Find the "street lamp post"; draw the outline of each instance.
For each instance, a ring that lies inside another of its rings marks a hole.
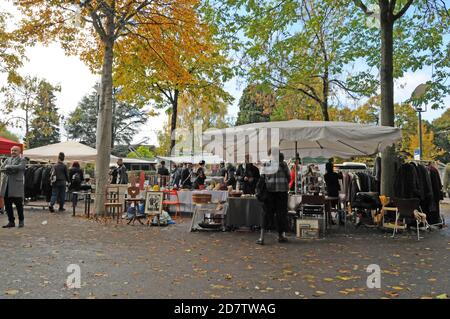
[[[418,123],[419,141],[419,160],[422,160],[423,149],[422,134],[422,112],[426,112],[426,109],[423,109],[423,108],[419,106],[415,108],[415,109],[418,114]]]
[[[411,96],[412,103],[415,109],[415,110],[418,114],[418,124],[419,146],[419,160],[422,160],[423,151],[422,134],[422,112],[426,112],[427,111],[426,106],[424,107],[420,106],[423,102],[421,100],[425,93],[428,88],[428,84],[421,84],[416,87]]]

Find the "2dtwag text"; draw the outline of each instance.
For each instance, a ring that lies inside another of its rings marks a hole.
[[[249,314],[265,314],[270,313],[268,314],[273,314],[276,312],[275,305],[273,304],[266,305],[264,304],[219,304],[218,314],[219,313],[229,314],[231,313],[238,314],[236,313]]]

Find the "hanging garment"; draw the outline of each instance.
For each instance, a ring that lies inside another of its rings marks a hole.
[[[419,185],[419,180],[418,175],[416,169],[414,165],[409,163],[402,164],[397,172],[394,183],[394,193],[395,197],[400,198],[420,198],[421,196]]]
[[[432,166],[427,166],[430,174],[431,185],[433,196],[432,204],[430,207],[430,211],[427,216],[429,224],[435,224],[441,222],[440,217],[440,200],[443,200],[443,194],[441,190],[443,186],[441,180],[439,172],[436,168]]]

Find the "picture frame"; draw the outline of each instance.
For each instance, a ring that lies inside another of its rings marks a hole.
[[[162,203],[163,201],[163,192],[147,191],[146,195],[145,204],[145,214],[148,216],[152,216],[161,215],[163,207]]]

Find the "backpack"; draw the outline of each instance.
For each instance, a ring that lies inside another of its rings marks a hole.
[[[56,176],[56,171],[54,166],[52,166],[50,174],[50,184],[53,185],[56,181],[57,177]]]
[[[75,185],[81,185],[82,179],[81,181],[81,176],[79,172],[76,172],[72,177],[72,184]]]

